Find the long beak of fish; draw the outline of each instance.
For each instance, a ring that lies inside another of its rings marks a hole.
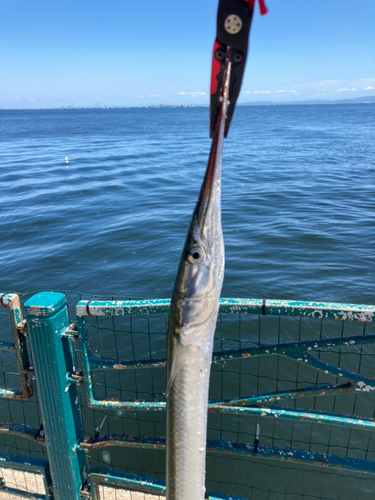
[[[203,230],[207,218],[211,212],[211,208],[214,201],[217,190],[215,188],[216,182],[220,182],[222,157],[228,102],[229,89],[231,66],[229,50],[227,56],[227,64],[221,98],[222,100],[218,112],[216,123],[214,136],[212,142],[210,154],[206,171],[196,208],[196,216],[201,230]]]

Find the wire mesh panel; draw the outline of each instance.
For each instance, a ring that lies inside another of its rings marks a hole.
[[[319,304],[287,303],[279,301],[238,301],[222,299],[217,327],[211,376],[208,429],[207,484],[209,489],[253,499],[284,498],[371,499],[375,492],[375,477],[366,474],[375,472],[374,369],[373,362],[375,335],[373,307],[336,304]],[[86,450],[92,464],[161,478],[165,477],[164,445],[161,441],[151,449],[136,446],[134,436],[165,436],[165,402],[165,354],[168,301],[104,302],[79,302],[77,309],[82,337],[82,363],[85,373],[85,391],[91,383],[87,400],[87,409],[109,415],[99,433],[91,431]]]
[[[211,371],[206,478],[207,490],[218,492],[212,498],[225,496],[255,500],[317,499],[322,500],[371,500],[375,494],[375,376],[374,359],[375,339],[374,306],[367,306],[236,299],[222,299],[215,335],[213,363]],[[165,480],[165,353],[169,300],[102,300],[66,291],[71,323],[77,321],[78,327],[71,325],[65,334],[70,340],[75,362],[71,381],[80,385],[79,400],[85,439],[79,445],[86,452],[87,472],[98,466],[102,469],[151,477],[156,480]],[[33,381],[32,357],[24,374],[33,390],[30,399],[1,398],[0,408],[0,452],[47,459],[38,397],[38,381]],[[14,351],[0,348],[0,386],[21,389],[19,364]],[[9,308],[0,308],[0,342],[15,343]],[[97,495],[107,498],[128,494],[122,487],[99,483]],[[22,335],[28,350],[28,338],[25,329]],[[155,494],[137,490],[142,495]]]
[[[24,302],[39,291],[33,291],[23,294],[16,294],[12,292],[0,294],[0,453],[7,453],[47,459],[47,452],[45,446],[42,415],[40,410],[38,386],[33,370],[33,362],[29,342],[28,332],[22,311]],[[82,297],[94,299],[94,295],[86,295],[79,292],[65,291],[71,321],[75,320],[75,306]],[[18,356],[16,348],[18,341],[21,348]],[[3,346],[11,348],[2,350]],[[27,391],[22,390],[24,385]]]
[[[31,397],[33,392],[33,388],[28,373],[30,367],[28,351],[26,339],[27,332],[26,325],[23,321],[19,298],[17,294],[7,294],[5,293],[0,295],[0,308],[8,308],[8,314],[4,314],[9,318],[6,330],[10,329],[11,335],[2,335],[0,342],[0,357],[2,367],[1,374],[3,381],[3,387],[0,387],[0,396],[5,398],[14,399],[27,399]],[[5,318],[1,310],[1,327],[3,327]],[[12,370],[14,364],[16,364],[16,368]],[[3,338],[7,336],[7,341]]]
[[[52,498],[51,482],[48,463],[44,460],[16,455],[0,454],[0,499],[5,500],[9,498],[27,498],[45,500]]]
[[[45,498],[45,489],[42,475],[33,473],[10,469],[0,469],[0,476],[2,478],[5,489],[2,493],[0,489],[0,499],[14,498],[15,496],[19,498],[25,498],[15,492],[17,489],[21,494],[25,493],[41,495]],[[12,498],[10,495],[10,490],[12,493]]]
[[[38,393],[33,380],[33,372],[27,333],[27,326],[23,319],[19,295],[11,293],[1,295],[0,304],[0,384],[0,452],[21,455],[28,455],[41,458],[46,458],[46,452],[35,438],[42,424],[38,398]]]
[[[98,499],[103,500],[158,500],[163,497],[155,495],[127,490],[122,489],[112,488],[105,486],[100,485],[98,488]]]
[[[111,470],[107,470],[94,467],[89,475],[89,479],[90,489],[93,500],[105,499],[122,500],[156,500],[165,498],[166,494],[165,482],[148,477]],[[246,500],[236,497],[211,493],[207,496],[207,500]]]
[[[113,470],[106,470],[102,468],[93,468],[89,476],[90,489],[93,500],[112,498],[116,500],[157,500],[165,497],[165,482],[147,477],[127,473],[123,473]]]

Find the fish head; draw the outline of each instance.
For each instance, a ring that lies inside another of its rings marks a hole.
[[[190,331],[207,324],[211,318],[216,318],[218,303],[221,292],[224,274],[224,247],[221,222],[221,155],[218,156],[211,151],[210,159],[197,203],[195,208],[183,251],[175,285],[174,296],[177,302],[175,307],[176,319],[182,330],[187,334],[186,327]],[[214,147],[214,153],[216,153],[217,147]]]
[[[223,274],[224,270],[224,247],[221,227],[220,212],[214,213],[203,221],[193,218],[190,231],[185,244],[180,264],[179,273],[179,278],[177,285],[182,296],[186,299],[201,299],[205,296],[216,298],[221,292]]]

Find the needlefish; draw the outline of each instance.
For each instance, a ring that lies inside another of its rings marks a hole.
[[[167,422],[166,445],[167,464],[166,483],[166,495],[168,500],[203,500],[205,495],[205,470],[208,398],[210,369],[212,356],[214,335],[224,274],[224,247],[221,220],[221,170],[231,64],[228,59],[222,91],[222,97],[206,172],[187,235],[180,262],[171,302],[169,318],[167,342]]]

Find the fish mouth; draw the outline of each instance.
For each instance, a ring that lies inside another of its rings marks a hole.
[[[223,147],[228,104],[229,86],[231,69],[230,54],[230,50],[228,50],[227,57],[227,65],[221,97],[222,102],[219,108],[215,128],[214,136],[212,141],[210,154],[204,179],[202,185],[196,208],[196,214],[199,225],[202,231],[205,226],[207,217],[212,213],[211,209],[218,191],[215,187],[216,181],[220,179]]]
[[[218,134],[215,133],[211,147],[211,150],[205,175],[198,200],[196,212],[198,223],[202,231],[207,217],[210,212],[210,208],[215,197],[215,180],[220,173],[219,171],[222,163],[217,161],[218,157],[218,153],[219,139]]]

